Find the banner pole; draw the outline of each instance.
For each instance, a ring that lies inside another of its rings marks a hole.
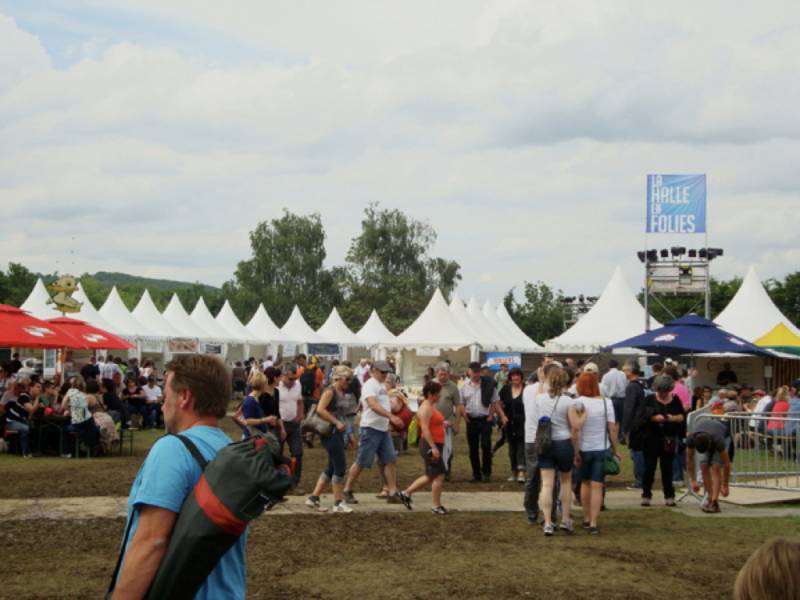
[[[707,272],[705,290],[705,318],[711,320],[711,272],[710,270],[711,260],[708,254],[709,243],[708,242],[708,191],[706,187],[706,197],[705,219],[706,223],[704,228],[705,232],[705,244],[707,267]],[[707,187],[707,176],[706,178],[706,185]]]

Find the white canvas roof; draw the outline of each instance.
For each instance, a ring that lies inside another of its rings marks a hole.
[[[132,315],[141,323],[151,330],[163,336],[171,338],[180,338],[183,334],[168,321],[158,310],[153,302],[148,290],[145,289],[137,305],[132,312]]]
[[[494,350],[497,346],[497,341],[494,332],[487,327],[484,321],[481,321],[470,316],[457,292],[454,294],[449,306],[451,312],[463,331],[470,335],[473,343],[477,343],[485,350]]]
[[[227,299],[217,316],[216,321],[226,330],[230,332],[232,337],[243,342],[254,342],[264,344],[268,342],[267,340],[259,341],[252,334],[240,321],[232,309]]]
[[[397,338],[385,325],[380,318],[376,310],[373,309],[367,321],[361,329],[356,334],[359,338],[363,340],[366,345],[370,346],[382,344],[383,345],[391,345],[396,343]]]
[[[349,329],[339,315],[338,310],[334,307],[326,321],[317,331],[319,335],[333,343],[352,346],[366,346],[365,342]]]
[[[467,304],[466,309],[467,314],[474,324],[482,330],[486,332],[492,342],[496,350],[510,350],[511,344],[504,334],[502,329],[498,329],[495,324],[489,321],[482,311],[481,307],[473,295]]]
[[[284,344],[295,344],[299,342],[292,339],[283,332],[271,319],[262,303],[260,303],[251,320],[247,323],[246,327],[256,339],[266,340],[273,343]]]
[[[30,294],[20,308],[29,312],[35,317],[42,319],[49,319],[64,316],[56,310],[53,304],[46,304],[50,296],[42,279],[38,278]],[[115,334],[120,333],[100,315],[85,295],[79,283],[77,289],[72,297],[83,305],[78,313],[67,313],[68,317],[82,320],[93,326]]]
[[[202,296],[198,300],[190,316],[191,319],[204,330],[207,331],[211,338],[218,341],[239,341],[229,332],[216,321],[208,309]]]
[[[429,348],[456,349],[471,345],[473,341],[470,335],[461,328],[446,302],[441,292],[437,289],[422,314],[403,332],[397,338],[397,344],[404,348],[416,348],[420,347]]]
[[[782,322],[793,334],[800,335],[800,331],[777,307],[769,296],[762,283],[755,268],[751,266],[746,275],[738,291],[728,305],[717,317],[715,321],[721,328],[751,342],[766,334]]]
[[[162,314],[165,319],[184,336],[205,339],[209,339],[213,337],[191,318],[184,308],[178,296],[174,293],[168,305]]]
[[[516,351],[529,351],[532,349],[527,342],[522,342],[508,326],[500,320],[496,308],[491,302],[487,300],[482,307],[481,312],[485,319],[488,321],[495,331],[499,333],[504,346]]]
[[[283,332],[291,338],[299,340],[303,343],[329,343],[327,340],[315,332],[307,323],[304,319],[298,307],[295,305],[289,318],[282,328]]]
[[[504,324],[519,341],[522,344],[523,350],[535,351],[544,350],[542,346],[538,344],[523,332],[515,322],[507,310],[504,304],[501,302],[498,307],[496,312],[500,322]]]
[[[140,337],[161,338],[166,337],[154,331],[139,321],[130,313],[119,295],[116,286],[113,286],[111,291],[104,304],[99,310],[100,315],[122,334],[127,336]]]
[[[617,267],[598,300],[590,310],[571,327],[561,335],[546,342],[545,347],[548,351],[560,352],[595,353],[599,348],[642,333],[645,328],[645,312],[623,276],[621,268]],[[654,329],[662,325],[651,317],[650,326]]]

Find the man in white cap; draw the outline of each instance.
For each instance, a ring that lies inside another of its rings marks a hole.
[[[344,498],[347,503],[354,504],[358,502],[351,489],[363,470],[371,468],[376,454],[384,469],[389,494],[388,503],[401,503],[397,487],[396,462],[396,453],[389,429],[390,422],[399,428],[404,426],[403,421],[391,413],[391,404],[384,382],[392,369],[386,361],[376,361],[373,366],[370,377],[362,387],[361,399],[362,415],[360,424],[359,443],[355,462],[350,469],[344,487]]]

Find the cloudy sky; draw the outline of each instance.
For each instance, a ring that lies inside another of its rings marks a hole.
[[[367,202],[376,201],[431,223],[440,235],[433,253],[459,261],[464,278],[460,294],[496,300],[520,281],[542,279],[569,292],[599,293],[616,264],[622,265],[632,285],[643,277],[634,253],[643,247],[646,173],[708,173],[710,244],[724,248],[727,256],[713,264],[716,276],[742,275],[754,263],[764,279],[800,269],[798,168],[800,153],[800,2],[669,2],[364,1],[312,2],[145,0],[109,2],[71,0],[38,2],[0,0],[0,257],[43,271],[118,270],[142,275],[221,284],[250,252],[247,236],[255,223],[280,214],[282,208],[323,215],[330,264],[341,263]],[[677,241],[652,235],[651,248]]]

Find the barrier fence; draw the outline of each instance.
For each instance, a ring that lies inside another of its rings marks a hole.
[[[722,416],[713,416],[727,424],[730,430],[732,442],[732,460],[731,485],[793,491],[800,491],[800,415],[783,413],[766,413],[732,412]]]

